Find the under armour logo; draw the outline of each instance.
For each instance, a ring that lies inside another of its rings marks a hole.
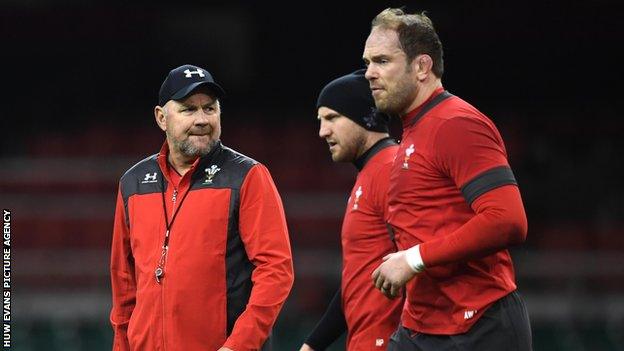
[[[369,115],[363,117],[364,122],[365,122],[367,127],[370,128],[375,127],[377,124],[377,119],[376,121],[377,116],[377,112],[375,108],[371,108],[371,111]]]
[[[192,71],[189,69],[187,69],[184,71],[186,79],[187,78],[191,78],[193,74],[197,74],[198,76],[202,78],[206,76],[205,75],[203,72],[203,70],[198,68],[196,71]]]
[[[383,346],[384,342],[384,339],[380,338],[378,338],[377,340],[376,338],[375,345],[376,347],[380,347]]]
[[[144,184],[149,183],[153,183],[157,182],[157,173],[155,172],[153,173],[146,173],[144,178],[142,182],[140,183]]]

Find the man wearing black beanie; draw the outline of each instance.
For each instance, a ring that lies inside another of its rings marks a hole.
[[[396,247],[387,230],[384,217],[387,212],[387,194],[390,166],[398,148],[397,143],[388,134],[388,117],[376,110],[368,82],[364,76],[364,70],[360,70],[334,80],[325,86],[318,97],[317,106],[320,123],[319,136],[327,141],[332,158],[336,162],[352,162],[359,172],[347,205],[341,233],[343,264],[341,287],[335,295],[321,320],[299,351],[324,350],[347,330],[347,351],[385,350],[390,336],[398,326],[403,303],[402,298],[388,299],[370,283],[370,276],[385,256],[396,251]]]

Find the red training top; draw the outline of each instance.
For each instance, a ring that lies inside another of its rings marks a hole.
[[[389,300],[371,284],[371,274],[382,262],[382,258],[388,254],[396,251],[396,247],[390,236],[385,221],[387,210],[387,193],[390,168],[398,147],[391,139],[383,139],[370,149],[357,178],[348,201],[342,227],[343,270],[342,275],[342,292],[343,310],[348,328],[347,351],[367,351],[379,348],[385,350],[390,336],[398,328],[403,302],[402,298]]]
[[[526,235],[526,217],[514,176],[509,167],[504,143],[493,122],[468,103],[444,91],[441,87],[423,104],[403,117],[404,130],[402,142],[390,173],[388,221],[393,228],[399,249],[404,250],[419,244],[422,258],[426,268],[407,284],[407,298],[402,317],[402,324],[409,329],[430,334],[456,334],[466,332],[494,302],[516,289],[513,266],[506,247],[523,241]]]

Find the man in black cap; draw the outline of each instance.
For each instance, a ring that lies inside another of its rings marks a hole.
[[[396,251],[396,247],[386,228],[385,219],[389,169],[398,148],[396,142],[389,137],[387,116],[376,111],[368,82],[364,76],[363,69],[331,81],[320,93],[317,104],[320,123],[319,136],[327,141],[332,158],[336,162],[352,162],[359,172],[348,201],[341,234],[343,257],[342,284],[323,317],[302,347],[300,351],[323,350],[347,330],[347,351],[385,350],[390,336],[399,324],[402,305],[402,298],[388,299],[370,283],[370,276],[385,256]]]
[[[271,329],[293,283],[292,257],[282,203],[271,177],[265,166],[221,144],[220,107],[219,100],[225,93],[207,70],[192,65],[184,65],[171,71],[161,86],[158,105],[154,110],[156,122],[166,135],[166,140],[159,153],[145,159],[128,170],[120,179],[114,226],[111,260],[113,305],[110,317],[114,332],[114,350],[269,350]]]

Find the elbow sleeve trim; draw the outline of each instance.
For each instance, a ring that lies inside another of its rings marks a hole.
[[[517,185],[517,182],[511,169],[507,166],[501,166],[485,171],[471,180],[461,187],[461,191],[467,203],[471,205],[474,200],[485,193],[496,188],[506,185]]]

